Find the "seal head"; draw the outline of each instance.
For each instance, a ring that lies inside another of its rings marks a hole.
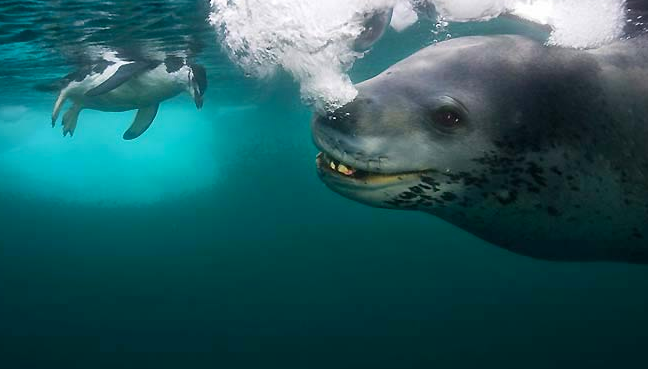
[[[643,143],[648,137],[646,116],[648,75],[645,69],[648,53],[641,42],[624,42],[599,51],[585,51],[547,47],[533,40],[517,36],[462,37],[429,47],[390,68],[377,77],[357,85],[359,94],[356,100],[332,114],[315,117],[312,124],[314,142],[322,151],[317,160],[318,173],[327,186],[346,197],[375,207],[426,211],[456,225],[488,241],[521,254],[549,260],[609,260],[648,263],[647,189],[648,151]]]

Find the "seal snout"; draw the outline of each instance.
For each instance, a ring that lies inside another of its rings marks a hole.
[[[362,133],[361,129],[364,122],[365,118],[371,110],[374,103],[373,99],[362,97],[355,98],[356,99],[332,112],[322,115],[315,116],[314,125],[328,127],[344,135],[357,135]]]
[[[327,114],[315,116],[312,123],[312,131],[314,143],[326,156],[328,165],[335,170],[340,165],[342,169],[341,173],[345,173],[349,167],[349,172],[356,172],[360,170],[375,172],[382,172],[381,162],[387,159],[382,153],[382,139],[373,137],[363,128],[363,123],[367,104],[371,104],[365,99],[357,99],[337,110]]]

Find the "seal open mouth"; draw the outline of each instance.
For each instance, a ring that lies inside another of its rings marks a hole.
[[[368,175],[370,172],[361,171],[354,168],[346,164],[336,161],[327,155],[326,153],[321,152],[316,156],[316,161],[318,169],[322,169],[327,170],[333,174],[339,175],[351,178],[357,179]]]
[[[333,158],[324,152],[320,152],[316,158],[316,162],[317,168],[320,174],[336,180],[336,182],[353,183],[367,185],[387,185],[417,176],[417,177],[423,172],[408,172],[391,174],[372,172],[355,168],[348,164],[339,161]]]

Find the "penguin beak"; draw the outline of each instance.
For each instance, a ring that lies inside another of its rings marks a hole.
[[[189,89],[189,92],[193,99],[198,110],[202,109],[203,103],[203,96],[197,88],[193,87]]]
[[[187,91],[194,100],[196,106],[199,111],[202,108],[203,104],[203,96],[198,88],[198,86],[194,84],[192,80],[190,80],[190,84],[187,87]]]
[[[194,99],[195,103],[196,106],[199,111],[203,106],[203,97],[199,95],[195,95]]]

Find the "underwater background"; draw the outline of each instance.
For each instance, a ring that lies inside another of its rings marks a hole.
[[[369,208],[328,191],[316,176],[309,125],[313,110],[301,101],[299,84],[285,72],[263,80],[246,76],[221,49],[214,29],[206,21],[210,5],[201,1],[0,1],[0,368],[516,368],[648,368],[648,267],[609,263],[555,263],[521,257],[486,243],[428,214]],[[60,127],[50,128],[50,114],[56,95],[51,84],[85,62],[92,48],[105,47],[184,54],[206,66],[210,82],[203,110],[197,111],[187,95],[164,102],[151,129],[134,142],[120,139],[134,113],[82,112],[74,138],[62,138]],[[391,30],[349,72],[354,83],[367,79],[444,35],[429,32],[435,25],[424,20],[402,32]],[[542,36],[512,20],[500,19],[487,22],[452,24],[447,31],[454,37],[475,34],[515,33]]]

